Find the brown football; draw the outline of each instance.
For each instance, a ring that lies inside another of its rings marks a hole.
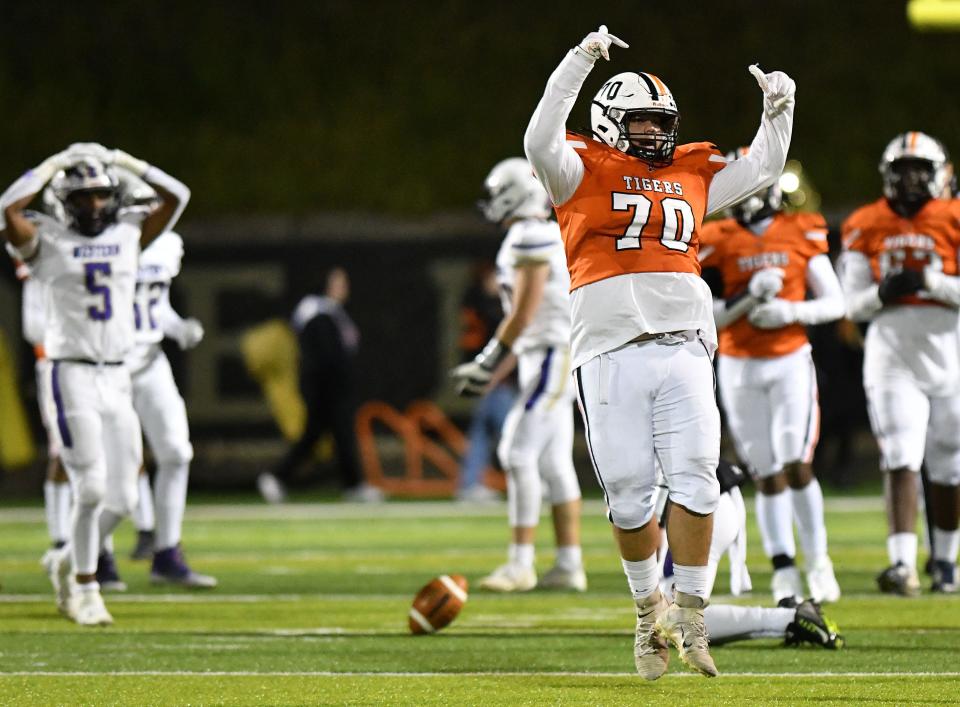
[[[408,624],[411,632],[416,635],[433,633],[450,624],[458,615],[467,599],[468,582],[461,574],[441,575],[433,579],[418,592],[408,615]]]

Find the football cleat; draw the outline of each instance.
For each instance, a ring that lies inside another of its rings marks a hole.
[[[181,548],[179,545],[158,551],[154,554],[151,572],[151,584],[173,584],[192,589],[211,589],[217,586],[217,581],[215,577],[194,572],[185,561]]]
[[[83,626],[107,626],[113,624],[113,618],[106,608],[100,590],[82,590],[78,589],[71,598],[71,616],[76,623]]]
[[[803,597],[803,585],[801,576],[796,566],[789,566],[774,570],[771,581],[771,590],[773,595],[774,601],[779,603],[783,598],[796,597],[798,600]]]
[[[349,502],[374,504],[383,502],[387,499],[384,493],[380,488],[368,483],[362,483],[344,490],[342,496],[343,500]]]
[[[112,552],[102,550],[98,558],[96,573],[96,579],[99,584],[102,591],[109,592],[125,592],[127,589],[127,585],[119,576]]]
[[[132,560],[143,560],[152,558],[154,550],[154,539],[155,541],[154,531],[150,530],[139,530],[137,533],[137,539],[136,544],[128,557]]]
[[[657,621],[667,610],[668,606],[661,592],[657,590],[643,601],[637,601],[637,619],[635,637],[634,653],[637,672],[644,678],[651,681],[657,679],[667,672],[669,661],[669,652],[667,644],[663,637],[657,629]]]
[[[490,591],[499,592],[522,592],[534,589],[537,585],[537,576],[534,568],[508,562],[495,569],[491,574],[481,580],[480,588]]]
[[[656,621],[656,626],[661,635],[672,642],[677,649],[683,662],[707,677],[713,677],[719,674],[709,651],[708,641],[705,628],[703,612],[708,603],[705,599],[678,591],[674,601]]]
[[[901,562],[886,568],[876,579],[880,592],[909,597],[920,596],[920,584],[916,569],[908,567]]]
[[[50,549],[43,555],[42,562],[54,591],[56,605],[60,613],[65,616],[70,617],[71,603],[71,587],[70,580],[71,563],[68,549]]]
[[[584,593],[587,589],[587,578],[585,572],[582,567],[572,570],[565,569],[558,566],[554,566],[541,577],[537,584],[538,588],[561,590],[570,590]]]
[[[958,569],[956,564],[948,561],[940,560],[935,560],[932,564],[931,570],[932,584],[931,591],[943,593],[957,593],[960,588],[958,585]]]
[[[258,490],[265,501],[270,504],[279,504],[285,502],[287,497],[287,492],[284,483],[273,474],[268,472],[263,472],[257,476],[256,482]]]
[[[831,560],[825,556],[807,570],[806,578],[811,598],[814,602],[823,603],[836,603],[842,594],[834,572]]]
[[[785,646],[797,646],[803,643],[807,643],[829,649],[841,649],[846,643],[835,622],[824,616],[818,604],[812,601],[804,601],[797,606],[794,620],[787,626],[785,636]]]

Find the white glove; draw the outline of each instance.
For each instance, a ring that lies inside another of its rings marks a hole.
[[[778,298],[757,305],[748,315],[749,322],[756,327],[762,329],[777,329],[795,323],[797,318],[795,308],[796,303]]]
[[[134,157],[128,153],[119,149],[111,150],[112,156],[108,163],[113,164],[130,172],[138,177],[142,177],[150,167],[149,163],[143,160]]]
[[[778,70],[765,75],[756,63],[748,67],[749,72],[753,75],[764,94],[764,109],[767,116],[772,119],[781,113],[794,102],[796,87],[795,82],[786,74]]]
[[[460,365],[453,369],[450,374],[454,380],[456,389],[458,394],[465,397],[479,396],[484,394],[498,366],[510,354],[510,349],[501,343],[497,338],[493,338],[479,354],[471,361]]]
[[[749,294],[755,298],[764,301],[769,300],[777,295],[782,288],[785,274],[784,269],[771,267],[757,271],[751,278],[748,287]]]
[[[202,340],[204,336],[204,330],[200,321],[195,318],[184,319],[174,337],[181,350],[188,350],[197,346]]]
[[[629,48],[629,45],[617,37],[609,33],[606,25],[600,25],[598,31],[589,33],[581,42],[577,47],[595,60],[601,57],[609,61],[609,47],[613,44],[623,48]]]
[[[112,151],[98,143],[90,142],[86,143],[74,143],[69,146],[66,151],[75,160],[86,157],[91,157],[107,165],[112,164],[114,156]]]

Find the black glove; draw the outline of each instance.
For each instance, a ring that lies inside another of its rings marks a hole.
[[[885,306],[902,297],[916,293],[924,287],[924,275],[922,271],[910,269],[904,269],[888,275],[879,283],[878,294],[881,301]]]

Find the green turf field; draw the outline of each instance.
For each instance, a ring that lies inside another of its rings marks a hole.
[[[916,600],[881,597],[874,589],[873,575],[887,563],[879,499],[828,502],[829,543],[845,598],[829,610],[847,637],[848,647],[839,653],[815,648],[786,649],[771,640],[736,643],[713,650],[722,677],[712,681],[689,673],[674,656],[669,675],[652,684],[633,675],[632,640],[634,618],[619,563],[598,502],[590,502],[585,516],[584,550],[591,587],[586,595],[534,592],[514,597],[473,593],[456,623],[436,636],[407,636],[406,611],[417,589],[436,574],[460,572],[473,582],[505,558],[506,523],[503,509],[468,509],[449,503],[391,503],[376,508],[325,504],[199,506],[188,511],[186,538],[188,557],[199,570],[219,576],[220,588],[204,593],[155,589],[147,581],[148,565],[124,560],[134,532],[124,525],[117,534],[119,566],[130,591],[106,597],[117,624],[109,629],[82,629],[58,616],[38,560],[47,542],[40,509],[0,509],[0,704],[562,704],[623,705],[669,700],[677,705],[750,704],[934,704],[960,701],[960,597],[926,596]],[[750,555],[755,589],[753,597],[738,602],[770,605],[766,565],[752,519]],[[553,562],[548,531],[537,560],[542,570]],[[722,571],[713,601],[726,601],[727,577]]]

